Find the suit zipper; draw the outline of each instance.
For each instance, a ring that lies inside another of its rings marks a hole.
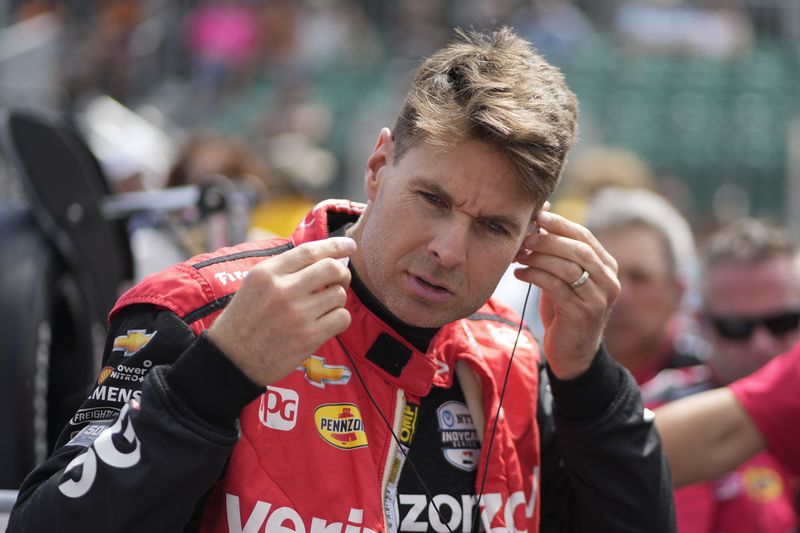
[[[399,529],[397,504],[397,488],[400,476],[405,459],[405,454],[394,436],[399,434],[406,405],[405,395],[403,389],[398,389],[392,425],[393,435],[389,436],[390,441],[386,464],[382,481],[383,509],[385,532],[393,533]]]

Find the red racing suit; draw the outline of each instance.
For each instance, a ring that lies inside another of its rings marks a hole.
[[[512,312],[490,301],[472,316],[443,326],[423,354],[377,317],[349,289],[346,306],[352,317],[350,328],[323,344],[286,378],[263,389],[250,382],[203,334],[231,299],[252,266],[301,243],[328,237],[333,228],[358,217],[364,206],[346,201],[327,201],[312,210],[290,238],[248,243],[197,257],[149,277],[122,296],[111,313],[112,330],[107,342],[105,360],[93,392],[62,434],[60,448],[25,480],[8,531],[40,530],[58,525],[62,531],[238,531],[370,532],[402,530],[396,511],[397,482],[414,435],[416,407],[432,386],[450,387],[456,373],[483,442],[476,480],[486,479],[480,504],[480,524],[471,523],[475,500],[465,501],[446,526],[451,530],[524,531],[561,531],[595,531],[674,531],[669,477],[652,420],[646,416],[633,380],[601,350],[588,374],[603,372],[606,393],[599,414],[590,420],[572,420],[576,402],[596,403],[596,398],[569,400],[588,383],[553,381],[556,413],[536,342],[525,329],[518,340],[500,416],[493,434],[499,398],[520,321]]]

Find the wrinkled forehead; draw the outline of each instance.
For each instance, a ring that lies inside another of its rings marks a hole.
[[[476,131],[465,124],[465,130],[452,130],[446,135],[433,136],[425,134],[410,135],[395,145],[395,163],[401,161],[408,152],[421,145],[428,145],[443,151],[454,150],[458,145],[478,143],[487,147],[494,153],[504,158],[515,171],[514,175],[517,191],[516,196],[527,200],[537,213],[548,200],[554,191],[544,192],[548,188],[543,185],[547,180],[543,177],[538,178],[534,175],[530,175],[530,170],[518,164],[518,160],[514,156],[514,150],[508,145],[488,135]]]

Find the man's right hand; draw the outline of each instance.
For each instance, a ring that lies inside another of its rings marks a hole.
[[[326,341],[349,326],[352,317],[344,307],[346,300],[346,289],[352,280],[349,270],[339,259],[351,256],[356,250],[355,240],[345,237],[336,237],[302,244],[269,260],[264,261],[251,270],[232,300],[207,332],[208,338],[255,383],[264,386],[282,379]]]

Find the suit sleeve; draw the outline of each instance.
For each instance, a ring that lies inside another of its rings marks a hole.
[[[541,435],[542,472],[541,533],[593,531],[599,533],[643,532],[656,533],[676,532],[670,475],[651,413],[645,409],[637,386],[628,372],[606,354],[602,347],[593,364],[585,374],[569,381],[559,381],[546,369],[542,369],[538,415]]]
[[[223,471],[229,454],[238,439],[237,420],[239,411],[262,392],[203,335],[196,337],[184,322],[168,310],[140,305],[123,309],[113,320],[105,348],[102,369],[90,394],[62,432],[54,453],[24,480],[9,521],[7,532],[38,531],[124,531],[129,532],[182,531],[193,516],[198,504]]]

